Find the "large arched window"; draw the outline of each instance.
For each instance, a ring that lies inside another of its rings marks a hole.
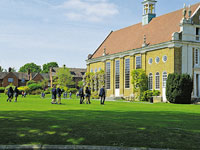
[[[167,72],[163,72],[163,85],[164,89],[166,86],[167,76]]]
[[[156,90],[160,90],[160,75],[158,71],[155,76],[155,80],[156,78],[155,83],[155,88]]]
[[[153,90],[153,74],[151,72],[149,75],[148,84],[149,90]]]

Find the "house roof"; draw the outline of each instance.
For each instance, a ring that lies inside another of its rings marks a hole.
[[[172,39],[172,34],[175,32],[179,32],[180,28],[180,22],[183,17],[182,13],[183,9],[181,9],[176,11],[157,17],[153,18],[151,22],[148,24],[143,26],[142,23],[140,23],[118,30],[110,33],[109,35],[97,49],[94,53],[91,58],[95,58],[100,57],[103,55],[104,51],[104,47],[106,47],[106,54],[109,54],[108,55],[126,51],[135,49],[140,48],[141,48],[144,40],[144,35],[146,35],[146,40],[148,45],[152,45],[161,43],[169,41]],[[194,13],[196,9],[200,6],[200,2],[196,4],[191,6],[191,9],[193,13]]]
[[[84,75],[86,71],[87,73],[87,69],[81,68],[68,68],[72,76],[78,78],[82,78]],[[52,68],[52,76],[56,76],[56,71],[60,68]]]

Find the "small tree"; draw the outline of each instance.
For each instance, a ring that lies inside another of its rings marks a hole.
[[[28,72],[29,68],[31,72],[33,72],[37,73],[41,72],[41,66],[39,66],[34,63],[28,63],[24,65],[25,66],[20,67],[19,72]]]
[[[133,93],[134,91],[136,99],[140,100],[141,97],[143,92],[147,90],[148,88],[148,78],[144,70],[142,69],[135,69],[137,70],[133,70],[131,76],[132,74]]]
[[[58,62],[50,62],[48,63],[43,65],[43,71],[41,72],[45,73],[49,73],[50,68],[53,67],[59,67],[57,63]]]
[[[64,87],[71,86],[74,84],[73,79],[72,81],[72,76],[69,69],[65,67],[61,68],[59,68],[56,73],[56,78],[54,83],[57,84],[58,84]]]
[[[185,104],[190,104],[191,102],[191,95],[193,88],[193,82],[190,76],[191,75],[186,74],[178,75],[180,74],[176,74],[172,73],[174,74],[169,74],[168,77],[166,85],[166,95],[167,99],[170,103]]]

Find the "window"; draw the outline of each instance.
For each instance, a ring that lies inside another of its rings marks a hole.
[[[125,88],[130,88],[130,59],[128,58],[129,59],[125,59]]]
[[[21,80],[22,83],[25,83],[25,79],[23,77]]]
[[[199,50],[197,49],[196,48],[194,54],[195,52],[194,56],[196,57],[194,57],[195,61],[195,65],[199,65]]]
[[[93,73],[93,69],[91,69],[91,73]]]
[[[153,59],[151,58],[149,58],[149,64],[152,64],[153,63]]]
[[[160,58],[158,57],[156,57],[155,62],[158,63],[160,62]]]
[[[153,90],[153,74],[151,73],[150,72],[149,77],[148,84],[149,90]]]
[[[101,71],[101,68],[99,68],[99,71]]]
[[[163,85],[164,89],[166,86],[167,76],[167,72],[163,72]]]
[[[167,56],[165,56],[167,55],[163,56],[163,62],[166,62],[167,60]]]
[[[108,63],[107,61],[106,66],[106,89],[110,89],[110,66],[111,66],[109,61]]]
[[[116,60],[115,65],[115,88],[118,89],[119,89],[120,83],[120,61],[118,60]]]
[[[158,90],[160,90],[160,76],[158,71],[155,76],[156,81],[155,85],[155,89]]]
[[[136,56],[136,69],[140,69],[141,67],[141,56]]]
[[[95,68],[95,74],[97,72],[97,68]]]
[[[76,75],[76,73],[72,71],[71,72],[70,71],[71,75]]]
[[[8,82],[11,83],[13,83],[14,79],[12,78],[8,78]]]
[[[196,40],[199,41],[200,39],[200,28],[196,28]]]

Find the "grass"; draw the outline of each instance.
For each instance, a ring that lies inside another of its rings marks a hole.
[[[129,147],[140,147],[186,149],[200,149],[200,105],[184,105],[166,104],[162,103],[158,104],[141,103],[113,102],[106,102],[105,105],[100,105],[100,101],[93,100],[91,105],[80,105],[78,99],[67,100],[65,99],[62,100],[63,105],[54,105],[50,104],[50,96],[42,100],[39,96],[30,96],[22,99],[20,96],[17,103],[11,102],[12,103],[6,102],[6,95],[0,95],[0,145],[13,144],[40,144],[63,145],[70,145],[72,144],[79,145],[122,146]]]

